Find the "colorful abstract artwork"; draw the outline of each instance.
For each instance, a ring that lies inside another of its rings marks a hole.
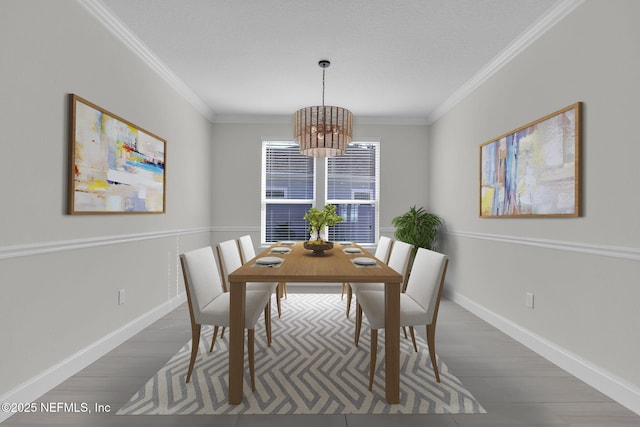
[[[580,215],[580,183],[581,103],[576,103],[485,143],[480,145],[480,217],[508,217],[569,216],[574,217]]]
[[[71,139],[69,208],[70,214],[156,213],[165,213],[165,151],[166,141],[75,95],[71,95]]]

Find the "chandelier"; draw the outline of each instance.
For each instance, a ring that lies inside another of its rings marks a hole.
[[[352,113],[345,108],[334,106],[325,106],[324,100],[325,86],[325,70],[331,65],[329,60],[321,60],[318,64],[323,70],[322,105],[303,108],[297,111],[294,116],[294,132],[295,140],[300,146],[300,154],[312,157],[330,157],[342,155],[346,152],[347,146],[352,141]]]

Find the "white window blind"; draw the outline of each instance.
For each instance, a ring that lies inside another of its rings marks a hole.
[[[307,210],[315,204],[315,164],[314,159],[300,154],[298,145],[290,141],[263,141],[262,156],[263,161],[262,172],[261,205],[261,237],[262,243],[269,243],[281,240],[304,240],[308,238],[307,224],[303,218]]]
[[[337,213],[345,219],[343,222],[329,228],[329,240],[336,241],[346,240],[361,243],[375,243],[378,234],[379,166],[379,142],[356,142],[349,144],[346,154],[336,157],[328,158],[326,164],[326,203],[337,205]]]
[[[379,142],[351,142],[345,155],[325,159],[325,198],[316,202],[316,159],[301,155],[297,144],[291,141],[263,141],[262,166],[261,211],[261,243],[270,243],[281,240],[305,240],[309,238],[307,223],[303,218],[308,209],[313,206],[321,208],[328,203],[337,205],[337,213],[343,217],[345,221],[329,228],[328,239],[334,241],[346,240],[361,243],[376,243],[378,234],[379,212]]]

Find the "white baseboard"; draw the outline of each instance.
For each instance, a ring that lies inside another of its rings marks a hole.
[[[186,294],[182,293],[95,342],[1,396],[0,403],[20,403],[33,402],[47,392],[77,373],[150,325],[182,304],[186,299]],[[0,423],[10,417],[12,413],[0,411]]]
[[[634,412],[640,415],[640,388],[617,376],[585,360],[579,356],[557,345],[488,309],[458,293],[450,291],[446,293],[446,297],[469,311],[558,366]]]

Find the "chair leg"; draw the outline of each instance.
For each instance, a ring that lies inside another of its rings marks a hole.
[[[214,326],[214,330],[212,340],[212,341],[209,352],[210,351],[211,353],[213,350],[217,335],[219,327],[218,326]]]
[[[271,318],[270,314],[271,310],[271,301],[269,300],[265,307],[264,314],[265,328],[265,332],[268,346],[272,345],[271,344]]]
[[[359,305],[356,300],[356,313],[355,338],[354,343],[355,341],[355,346],[357,347],[359,343],[359,337],[361,332],[362,316],[362,309],[360,305]]]
[[[431,324],[426,326],[427,342],[428,344],[430,357],[435,376],[437,382],[440,383],[440,378],[438,369],[437,365],[435,347],[435,325]]]
[[[346,317],[349,318],[351,302],[352,302],[352,289],[349,283],[347,283],[346,286],[347,299],[346,308]]]
[[[271,301],[269,301],[268,311],[269,315],[267,321],[268,319],[268,346],[270,346],[272,342],[272,318],[270,314],[271,312]]]
[[[409,329],[415,353],[416,352],[418,351],[415,336],[415,332],[413,326],[410,326]]]
[[[220,337],[222,339],[224,338],[225,328],[223,325]]]
[[[341,301],[344,297],[346,287],[346,283],[343,282],[341,288]]]
[[[255,391],[255,371],[254,348],[254,329],[248,329],[248,353],[250,373],[250,377],[251,381],[252,391]]]
[[[189,383],[192,373],[195,362],[198,352],[199,343],[201,330],[201,324],[192,324],[192,348],[189,366],[185,382]]]
[[[370,353],[371,353],[370,362],[369,388],[371,392],[373,384],[375,371],[377,360],[377,351],[378,333],[378,329],[371,329],[371,344]]]
[[[278,318],[281,318],[281,301],[276,292],[276,302],[277,306]]]
[[[279,282],[278,285],[277,289],[279,293],[279,296],[282,300],[283,296],[286,300],[287,294],[286,282]]]

